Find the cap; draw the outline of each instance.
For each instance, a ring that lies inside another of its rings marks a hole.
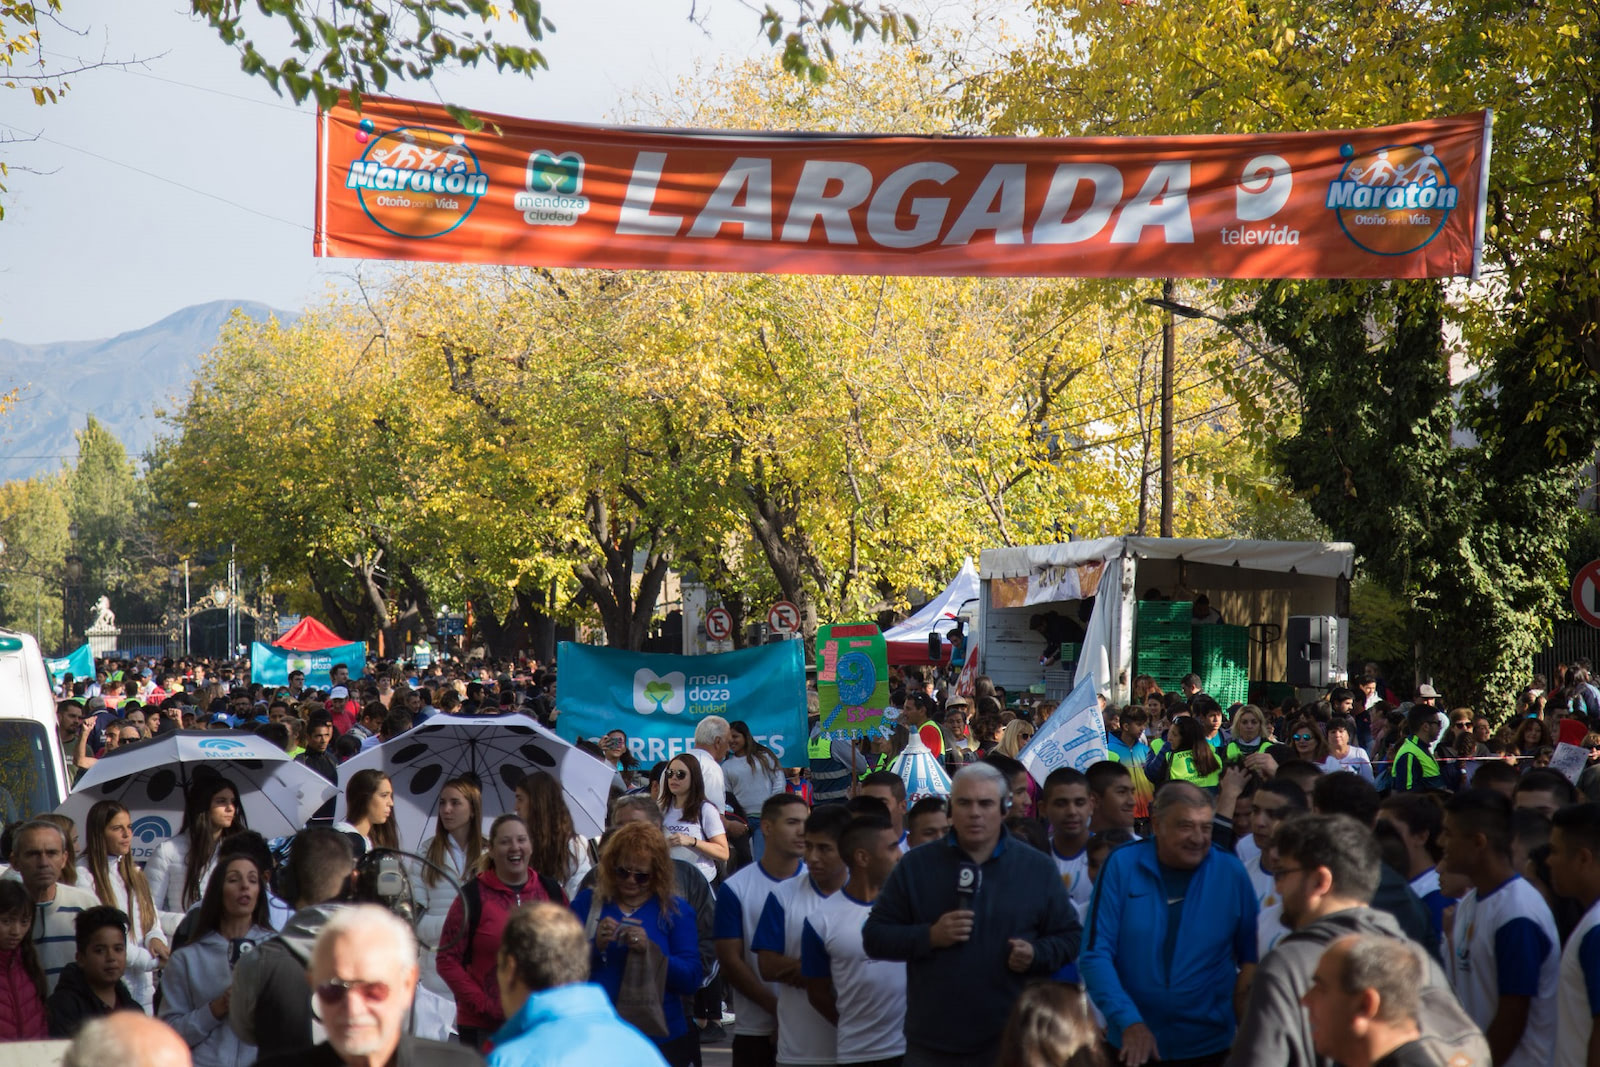
[[[1436,699],[1440,696],[1436,689],[1427,683],[1421,683],[1416,690],[1416,696],[1419,698],[1429,698]]]
[[[955,695],[948,698],[945,704],[945,708],[965,707],[969,707],[969,702],[966,698],[959,695]]]
[[[209,717],[208,722],[213,725],[224,725],[233,726],[233,721],[227,714],[218,713]]]
[[[347,687],[343,686],[335,686],[330,691],[329,695],[331,699],[341,700],[349,698],[349,692]]]

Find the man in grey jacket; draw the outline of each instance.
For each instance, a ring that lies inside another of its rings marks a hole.
[[[1486,1039],[1461,1008],[1440,965],[1408,939],[1392,916],[1369,906],[1380,880],[1381,859],[1377,842],[1368,828],[1346,815],[1304,815],[1286,821],[1273,836],[1278,858],[1275,879],[1282,902],[1282,921],[1291,930],[1259,964],[1227,1067],[1331,1067],[1314,1049],[1308,1014],[1301,1004],[1319,960],[1329,945],[1349,935],[1378,935],[1406,941],[1423,961],[1420,1024],[1424,1040],[1442,1054],[1439,1061],[1462,1067],[1490,1067],[1491,1059]]]
[[[228,1021],[240,1040],[257,1046],[262,1060],[277,1054],[313,1047],[322,1037],[314,1033],[307,973],[317,932],[342,905],[334,903],[343,895],[355,866],[354,849],[344,833],[318,828],[301,831],[292,843],[288,865],[293,882],[295,911],[280,934],[261,943],[256,951],[240,959],[234,971]]]

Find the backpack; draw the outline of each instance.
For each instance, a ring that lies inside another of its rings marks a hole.
[[[481,886],[475,877],[468,880],[460,890],[465,918],[464,945],[461,960],[463,966],[470,966],[474,953],[474,943],[482,912]],[[537,874],[539,884],[549,900],[564,905],[569,904],[562,885],[542,874]]]

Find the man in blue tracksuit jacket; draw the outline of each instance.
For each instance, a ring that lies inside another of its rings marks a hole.
[[[1027,983],[1048,977],[1077,955],[1083,930],[1052,858],[1012,837],[1002,824],[1009,802],[1009,783],[995,767],[981,762],[965,766],[954,778],[952,789],[952,830],[946,839],[915,848],[901,858],[875,902],[863,929],[863,945],[870,958],[907,961],[906,1067],[971,1067],[991,1063],[1010,1010]],[[962,908],[957,885],[964,871],[973,877],[970,908]]]
[[[1094,887],[1079,968],[1091,998],[1107,1019],[1107,1036],[1123,1053],[1122,1062],[1135,1067],[1155,1057],[1164,1062],[1221,1063],[1237,1029],[1232,993],[1247,986],[1256,961],[1258,904],[1248,876],[1238,858],[1210,844],[1213,801],[1204,791],[1184,782],[1169,782],[1156,793],[1152,838],[1120,847],[1110,854]]]

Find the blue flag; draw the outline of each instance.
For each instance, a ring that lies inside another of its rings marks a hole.
[[[598,738],[614,728],[627,732],[630,753],[647,768],[692,748],[695,726],[708,714],[746,722],[756,741],[769,747],[786,767],[807,765],[807,704],[802,641],[785,641],[721,654],[693,656],[633,652],[568,642],[559,645],[556,734],[569,741]]]
[[[1034,737],[1017,755],[1036,783],[1042,784],[1049,773],[1061,767],[1072,767],[1082,772],[1096,762],[1108,759],[1106,732],[1092,675],[1087,675],[1058,706],[1047,722],[1036,726]]]
[[[366,645],[360,641],[327,649],[308,651],[290,650],[260,642],[253,642],[251,652],[252,682],[272,686],[287,686],[289,673],[296,670],[304,671],[306,687],[316,689],[326,689],[331,686],[330,671],[335,664],[343,664],[348,668],[351,681],[363,677],[366,658]]]

